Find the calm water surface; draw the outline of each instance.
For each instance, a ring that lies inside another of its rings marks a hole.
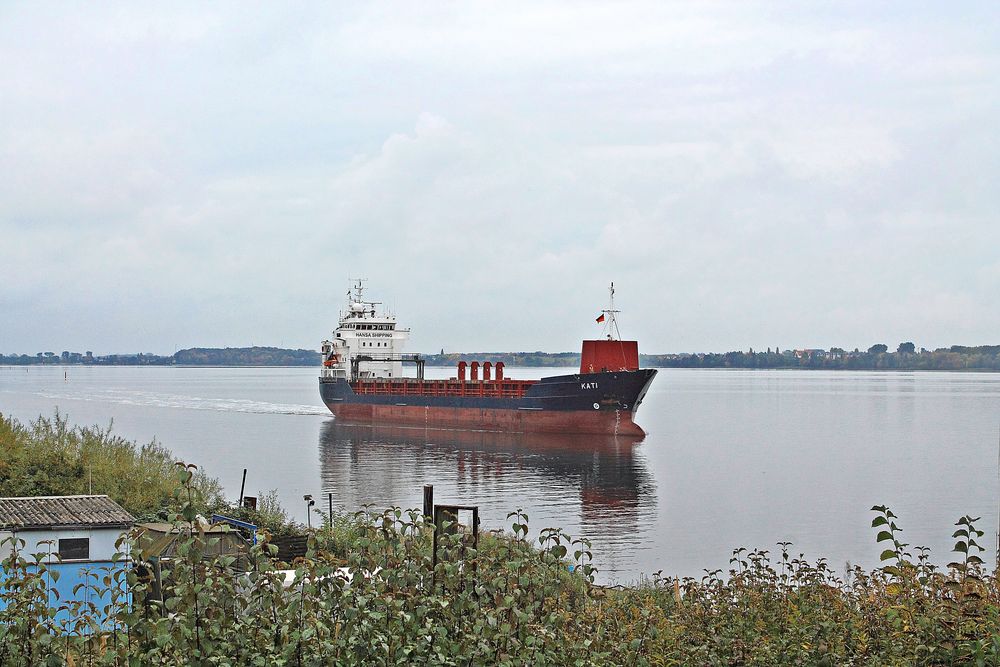
[[[726,568],[731,550],[739,545],[773,549],[776,541],[789,540],[810,559],[825,555],[838,570],[847,562],[875,565],[879,551],[869,527],[872,504],[890,504],[910,544],[931,546],[937,562],[947,562],[954,520],[966,513],[982,517],[988,562],[994,558],[998,513],[998,439],[1000,435],[1000,374],[665,370],[656,378],[636,419],[650,434],[642,441],[580,436],[515,435],[337,424],[319,402],[315,368],[0,367],[0,411],[26,421],[59,410],[76,423],[114,424],[116,432],[141,441],[159,440],[177,455],[221,479],[231,497],[238,496],[242,469],[248,467],[247,494],[276,488],[285,506],[304,521],[303,494],[333,494],[336,507],[352,511],[364,505],[420,507],[423,484],[434,484],[437,502],[480,505],[485,528],[502,527],[507,512],[520,506],[528,512],[532,527],[559,526],[592,539],[603,581],[627,581],[660,569],[669,574],[700,575],[703,568]],[[567,373],[572,369],[506,369],[511,377],[528,378]],[[451,369],[428,369],[428,377],[448,377]]]

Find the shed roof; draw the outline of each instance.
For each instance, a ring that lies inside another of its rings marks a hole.
[[[198,528],[193,533],[194,539],[203,541],[202,548],[203,558],[210,559],[218,555],[247,555],[250,551],[250,544],[239,532],[226,525],[215,524]],[[173,558],[177,556],[177,541],[183,539],[184,531],[173,524],[161,523],[143,523],[138,526],[143,529],[139,541],[143,554],[148,557]],[[206,535],[211,536],[208,542],[204,543]],[[248,566],[245,561],[241,566]]]
[[[15,497],[0,498],[0,529],[51,528],[66,526],[127,527],[133,524],[134,518],[106,495],[81,495],[73,496]]]

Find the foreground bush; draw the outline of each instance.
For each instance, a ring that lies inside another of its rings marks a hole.
[[[175,460],[171,452],[155,441],[142,445],[113,433],[111,426],[70,426],[66,417],[57,411],[52,418],[41,417],[27,425],[0,413],[0,497],[61,495],[106,494],[136,517],[154,518],[170,509],[177,480]],[[205,503],[221,504],[221,485],[213,478],[198,473],[193,481]]]
[[[943,572],[931,565],[925,549],[912,559],[891,511],[880,506],[874,521],[885,567],[869,572],[856,567],[845,580],[837,577],[822,560],[813,564],[792,556],[786,543],[773,560],[767,552],[736,550],[728,577],[713,571],[700,580],[655,578],[639,588],[605,589],[593,585],[589,546],[554,529],[542,530],[536,545],[528,542],[527,516],[511,513],[511,534],[484,537],[474,550],[463,533],[440,537],[438,559],[434,562],[432,532],[417,512],[360,513],[348,528],[313,535],[307,557],[294,563],[295,577],[290,587],[271,559],[266,540],[253,549],[249,571],[235,571],[233,557],[205,558],[196,516],[201,502],[190,467],[183,467],[175,501],[181,512],[173,518],[185,533],[178,556],[167,568],[163,601],[155,598],[137,539],[128,538],[137,568],[95,572],[93,587],[114,589],[113,601],[105,609],[47,599],[45,566],[19,550],[2,564],[9,577],[0,588],[0,665],[42,664],[145,665],[891,665],[1000,665],[1000,603],[995,575],[987,574],[977,555],[982,534],[971,517],[962,517],[955,532],[957,560]]]
[[[915,562],[897,540],[882,555],[889,564],[870,573],[856,566],[844,581],[832,572],[823,559],[813,564],[791,556],[784,542],[774,563],[767,551],[735,550],[728,578],[715,571],[700,579],[671,580],[656,576],[643,588],[615,590],[586,608],[587,624],[621,638],[649,656],[652,665],[1000,665],[1000,601],[995,574],[986,574],[977,558],[969,553],[980,533],[966,516],[956,532],[962,558],[943,573],[929,563],[928,551],[921,549]]]
[[[165,521],[179,508],[173,494],[177,482],[175,456],[157,440],[142,445],[114,433],[111,426],[70,426],[67,417],[57,411],[52,418],[42,416],[26,425],[13,418],[0,414],[0,497],[99,494],[107,495],[141,521]],[[258,509],[238,507],[226,501],[219,481],[197,470],[191,483],[198,491],[198,511],[207,516],[217,513],[245,520],[276,534],[303,533],[304,528],[293,521],[279,503],[276,491],[258,492]]]

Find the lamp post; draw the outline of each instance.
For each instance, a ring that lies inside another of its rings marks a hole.
[[[307,528],[311,530],[311,508],[316,504],[311,494],[307,494],[303,496],[303,500],[307,502]]]

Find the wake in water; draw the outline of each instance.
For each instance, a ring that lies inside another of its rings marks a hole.
[[[315,415],[325,415],[330,414],[325,407],[319,406],[275,403],[245,399],[209,398],[171,394],[161,394],[145,391],[102,390],[91,394],[50,392],[46,391],[34,392],[39,396],[50,399],[105,402],[128,405],[244,413],[263,414]]]

